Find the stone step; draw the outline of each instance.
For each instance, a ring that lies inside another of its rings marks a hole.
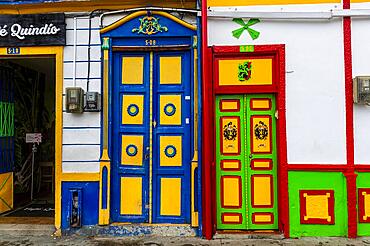
[[[18,236],[16,235],[33,236],[53,236],[55,229],[54,225],[50,225],[26,224],[0,224],[0,235],[11,235]]]

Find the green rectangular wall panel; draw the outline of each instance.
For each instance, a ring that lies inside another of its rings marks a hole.
[[[289,195],[289,210],[290,236],[293,238],[298,238],[302,236],[346,236],[348,231],[347,206],[347,196],[346,181],[344,175],[339,172],[319,172],[297,171],[291,171],[288,173]],[[335,224],[331,225],[315,224],[300,224],[300,208],[299,191],[301,190],[334,190],[334,210]]]
[[[366,173],[360,172],[362,173],[356,173],[358,174],[357,179],[357,190],[360,188],[370,188],[370,173]],[[370,223],[360,223],[358,222],[358,236],[370,236]],[[357,194],[358,196],[358,191]],[[358,221],[358,219],[356,220]],[[358,202],[358,199],[357,200]]]

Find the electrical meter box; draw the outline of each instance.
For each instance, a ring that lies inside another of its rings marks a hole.
[[[68,87],[70,88],[66,88],[66,112],[69,113],[82,113],[84,108],[84,91],[82,88],[76,87]]]
[[[353,87],[354,99],[354,103],[359,104],[369,105],[370,107],[370,76],[358,76],[353,79]]]
[[[100,95],[98,92],[86,92],[86,104],[85,111],[90,112],[99,112],[101,108]]]

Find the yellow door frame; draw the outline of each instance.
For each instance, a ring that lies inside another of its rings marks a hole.
[[[62,130],[63,122],[62,124],[63,116],[63,50],[63,46],[46,46],[44,47],[19,47],[19,54],[11,55],[7,54],[7,48],[4,47],[0,48],[0,58],[9,58],[23,56],[27,57],[48,56],[55,58],[55,110],[56,114],[55,125],[55,226],[57,234],[60,234],[61,222],[61,192],[62,158]]]

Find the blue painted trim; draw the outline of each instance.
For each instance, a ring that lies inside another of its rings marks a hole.
[[[87,47],[90,45],[86,44],[78,44],[75,46],[80,47]],[[74,45],[72,44],[68,44],[63,47],[74,47]],[[92,44],[89,46],[99,46],[100,48],[101,44]]]
[[[138,149],[136,145],[131,144],[126,147],[126,151],[127,155],[129,155],[131,157],[136,156],[138,152]]]
[[[202,101],[202,60],[203,60],[202,53],[202,41],[201,43],[202,37],[202,29],[201,18],[197,16],[197,39],[198,43],[197,44],[198,50],[197,48],[198,56],[198,85],[198,113],[199,111],[198,118],[198,172],[197,170],[198,178],[198,187],[197,191],[198,203],[198,224],[199,224],[197,232],[199,237],[203,236],[202,213],[203,215],[202,208],[202,165],[203,161],[202,154],[203,153],[202,148],[202,114],[203,110]]]
[[[80,163],[78,162],[87,163],[93,163],[100,162],[100,160],[63,160],[62,163]]]
[[[164,151],[164,152],[167,157],[172,158],[175,156],[176,156],[177,152],[177,151],[176,147],[172,145],[167,145]],[[172,149],[172,153],[169,153],[169,151],[171,151]]]
[[[103,127],[86,127],[88,126],[84,127],[86,126],[82,126],[80,127],[63,127],[63,130],[68,130],[83,129],[100,129]]]
[[[176,106],[174,104],[170,103],[169,103],[165,105],[164,109],[164,113],[168,116],[173,116],[176,112]]]
[[[90,80],[102,80],[102,77],[91,77]],[[87,78],[85,77],[76,77],[76,80],[87,80]],[[65,77],[62,79],[67,80],[73,80],[73,78],[71,77]]]
[[[76,63],[87,63],[90,61],[84,60],[77,60]],[[65,64],[72,63],[75,61],[69,60],[64,60],[63,63]],[[91,60],[90,63],[99,63],[103,61],[100,60]]]
[[[99,144],[81,144],[75,143],[77,144],[62,144],[62,146],[100,146],[100,142]]]
[[[131,104],[127,107],[127,111],[130,116],[136,116],[139,112],[139,107],[135,104]],[[134,111],[130,110],[133,109],[134,109]]]
[[[107,167],[104,166],[102,170],[102,206],[101,204],[102,209],[106,209],[107,207],[107,202],[108,184],[108,172]]]
[[[100,31],[102,29],[98,27],[94,28],[78,28],[76,29],[77,31],[81,30],[86,31],[93,30],[91,31],[96,30]],[[66,28],[66,31],[74,31],[74,29],[72,28]]]

